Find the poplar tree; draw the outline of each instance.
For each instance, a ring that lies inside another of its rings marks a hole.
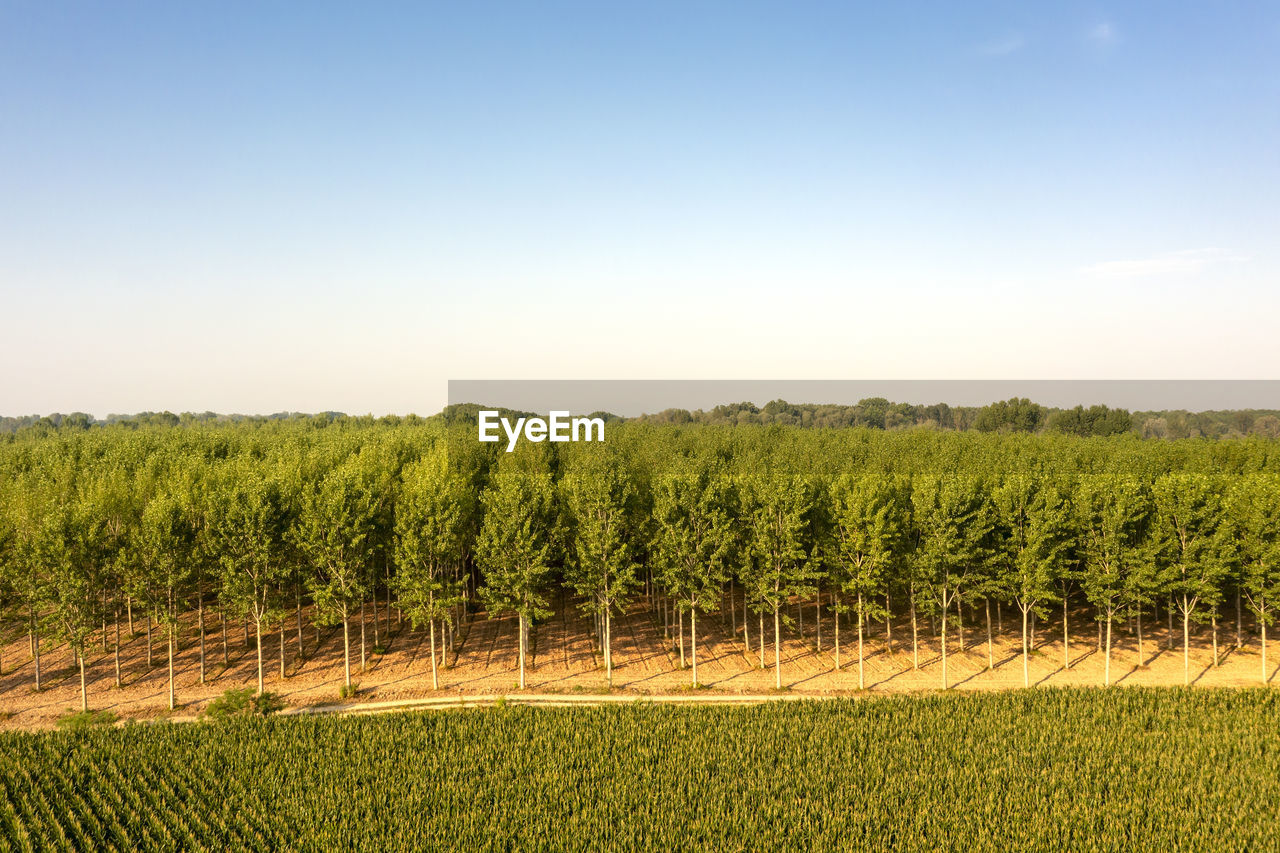
[[[462,560],[465,531],[465,483],[449,469],[448,455],[444,447],[437,447],[419,460],[404,467],[395,507],[394,538],[396,570],[394,586],[401,607],[415,629],[429,627],[433,689],[438,689],[436,646],[437,622],[452,625],[453,609],[461,600],[461,584],[450,572]]]
[[[675,596],[679,610],[690,613],[692,665],[692,684],[698,686],[697,614],[718,610],[724,585],[729,575],[736,537],[731,515],[733,500],[732,485],[727,475],[708,464],[691,460],[682,460],[657,478],[653,486],[655,534],[654,551],[663,585]]]
[[[992,493],[999,530],[998,564],[1003,568],[1003,587],[1011,595],[1021,614],[1021,647],[1025,687],[1030,686],[1028,624],[1030,613],[1045,619],[1048,614],[1047,606],[1057,599],[1055,581],[1070,544],[1071,532],[1070,505],[1054,484],[1030,473],[1012,473]]]
[[[791,624],[790,618],[781,612],[792,596],[811,594],[813,573],[811,565],[812,545],[810,530],[810,515],[815,503],[814,484],[807,476],[773,471],[750,476],[743,482],[750,500],[745,515],[747,549],[751,559],[748,575],[764,609],[771,609],[773,613],[775,688],[781,690],[780,635],[782,624]]]
[[[839,612],[854,612],[857,624],[859,689],[865,689],[864,662],[864,631],[867,620],[887,618],[887,611],[878,603],[886,590],[890,571],[901,562],[905,531],[904,483],[881,474],[846,474],[836,480],[831,490],[831,497],[835,552],[832,564],[832,579],[838,591],[854,600],[852,608],[838,601],[836,606],[835,667],[840,667]]]
[[[212,534],[218,551],[221,573],[221,592],[229,611],[252,622],[255,629],[257,652],[257,691],[260,695],[264,690],[263,626],[277,618],[279,612],[278,585],[287,570],[280,555],[288,521],[283,510],[280,484],[262,461],[236,458],[219,469],[212,506]]]
[[[636,490],[624,462],[605,447],[588,447],[574,455],[562,480],[563,491],[572,526],[570,559],[566,567],[566,581],[584,600],[583,609],[594,616],[600,631],[602,653],[609,685],[613,684],[612,615],[623,611],[634,595],[640,581],[635,556],[633,522]]]
[[[947,630],[948,612],[968,583],[990,558],[989,537],[992,525],[991,513],[980,481],[970,475],[960,474],[927,474],[914,479],[912,486],[913,514],[917,531],[917,545],[914,555],[930,606],[938,611],[941,621],[941,677],[943,689],[949,688],[947,664]]]
[[[310,565],[310,590],[320,624],[342,624],[343,633],[344,693],[351,690],[350,620],[368,594],[366,569],[376,505],[368,481],[356,459],[348,458],[326,473],[321,481],[304,490],[290,535]],[[278,579],[284,581],[287,571]]]
[[[1261,663],[1261,677],[1263,684],[1268,684],[1270,676],[1267,661],[1267,627],[1275,622],[1275,606],[1280,600],[1280,477],[1273,473],[1256,473],[1247,475],[1235,483],[1229,494],[1229,506],[1237,538],[1238,556],[1242,570],[1243,592],[1256,619],[1260,633]]]
[[[1190,621],[1200,621],[1202,606],[1215,613],[1222,598],[1222,582],[1229,572],[1230,537],[1226,525],[1220,480],[1203,474],[1175,472],[1159,477],[1154,486],[1156,525],[1155,544],[1163,558],[1161,577],[1164,588],[1172,596],[1181,617],[1184,659],[1184,684],[1190,684],[1189,659]]]
[[[551,615],[547,587],[552,572],[553,542],[556,532],[556,511],[552,478],[549,470],[522,470],[513,456],[504,459],[482,496],[484,519],[477,543],[477,558],[484,577],[484,584],[479,591],[491,611],[509,611],[517,614],[519,626],[519,688],[524,688],[530,626],[534,621]]]
[[[1146,489],[1134,479],[1112,475],[1095,475],[1084,478],[1079,485],[1077,503],[1084,567],[1082,586],[1089,601],[1097,609],[1098,619],[1105,622],[1105,651],[1104,684],[1109,686],[1113,620],[1125,602],[1127,574],[1145,559],[1143,548],[1150,507]]]

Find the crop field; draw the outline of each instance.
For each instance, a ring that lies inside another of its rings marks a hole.
[[[603,707],[583,709],[504,708],[350,718],[274,718],[0,735],[0,840],[13,849],[362,849],[597,850],[601,849],[744,850],[771,849],[1280,850],[1275,804],[1280,801],[1280,698],[1268,690],[1134,689],[1122,691],[1067,689],[782,703],[742,708]]]

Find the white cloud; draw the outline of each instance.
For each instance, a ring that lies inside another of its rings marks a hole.
[[[984,43],[978,47],[978,53],[985,56],[1005,56],[1021,50],[1025,45],[1025,38],[1020,33],[1011,33],[1003,37]]]
[[[1104,21],[1097,24],[1089,31],[1088,36],[1089,41],[1098,48],[1105,48],[1115,45],[1119,39],[1119,35],[1114,24],[1108,21]]]
[[[1204,248],[1172,252],[1141,259],[1103,262],[1084,267],[1079,271],[1090,277],[1106,279],[1132,279],[1159,276],[1183,276],[1197,274],[1214,265],[1243,262],[1248,259],[1229,250],[1217,248]]]

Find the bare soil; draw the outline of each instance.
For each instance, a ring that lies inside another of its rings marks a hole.
[[[760,664],[760,621],[753,612],[744,643],[740,597],[731,612],[698,616],[698,687],[693,687],[688,615],[684,618],[684,669],[675,628],[665,638],[662,617],[640,602],[613,621],[613,684],[611,692],[590,624],[573,597],[553,599],[554,616],[533,627],[525,693],[656,695],[697,691],[712,694],[766,694],[775,690],[773,614],[765,616],[764,668]],[[222,626],[216,614],[206,613],[205,680],[200,679],[198,634],[193,613],[183,624],[175,666],[176,710],[168,711],[167,645],[160,631],[153,632],[151,664],[147,663],[145,622],[135,617],[133,635],[121,624],[121,688],[115,688],[114,627],[108,624],[105,650],[99,635],[86,659],[89,705],[127,719],[191,718],[228,688],[256,687],[257,655],[252,640],[246,645],[243,623],[227,625],[227,666],[223,665]],[[439,672],[440,689],[432,691],[429,637],[379,606],[377,638],[385,652],[374,653],[373,608],[365,612],[365,666],[360,667],[361,623],[351,621],[352,679],[360,684],[354,703],[518,692],[517,621],[514,616],[475,613],[461,626]],[[6,625],[0,681],[0,728],[49,728],[60,718],[80,709],[79,673],[69,649],[46,639],[41,643],[42,691],[34,690],[34,666],[24,625]],[[840,669],[835,669],[835,615],[824,606],[820,627],[815,622],[815,604],[788,607],[791,625],[782,627],[780,662],[783,690],[795,695],[859,694],[856,626],[841,615]],[[343,678],[341,626],[315,629],[304,608],[303,655],[299,656],[297,626],[292,615],[284,626],[286,671],[280,676],[280,628],[262,638],[266,688],[294,708],[336,703]],[[1023,687],[1020,626],[1015,610],[1005,607],[1001,626],[994,626],[989,662],[984,612],[965,613],[963,651],[954,617],[948,621],[947,681],[954,690],[991,690]],[[918,622],[918,667],[913,666],[911,622],[904,613],[895,616],[890,650],[883,622],[869,627],[864,639],[865,694],[935,690],[943,686],[939,641],[927,617]],[[1037,623],[1029,667],[1032,686],[1101,685],[1105,666],[1091,612],[1072,613],[1069,664],[1066,668],[1061,616]],[[1184,678],[1181,624],[1175,621],[1171,647],[1166,616],[1143,625],[1143,658],[1139,662],[1136,637],[1124,622],[1113,625],[1111,679],[1117,685],[1182,685]],[[1248,617],[1237,648],[1234,611],[1218,630],[1218,659],[1215,666],[1210,626],[1192,626],[1189,678],[1197,686],[1246,686],[1263,684],[1259,640]],[[1269,642],[1267,681],[1276,681],[1280,648]]]

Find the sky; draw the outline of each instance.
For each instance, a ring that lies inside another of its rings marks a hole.
[[[643,2],[631,3],[119,3],[0,0],[0,414],[144,411],[431,413],[445,404],[448,379],[928,379],[1277,378],[1280,342],[1280,5],[1268,2],[983,3]]]

